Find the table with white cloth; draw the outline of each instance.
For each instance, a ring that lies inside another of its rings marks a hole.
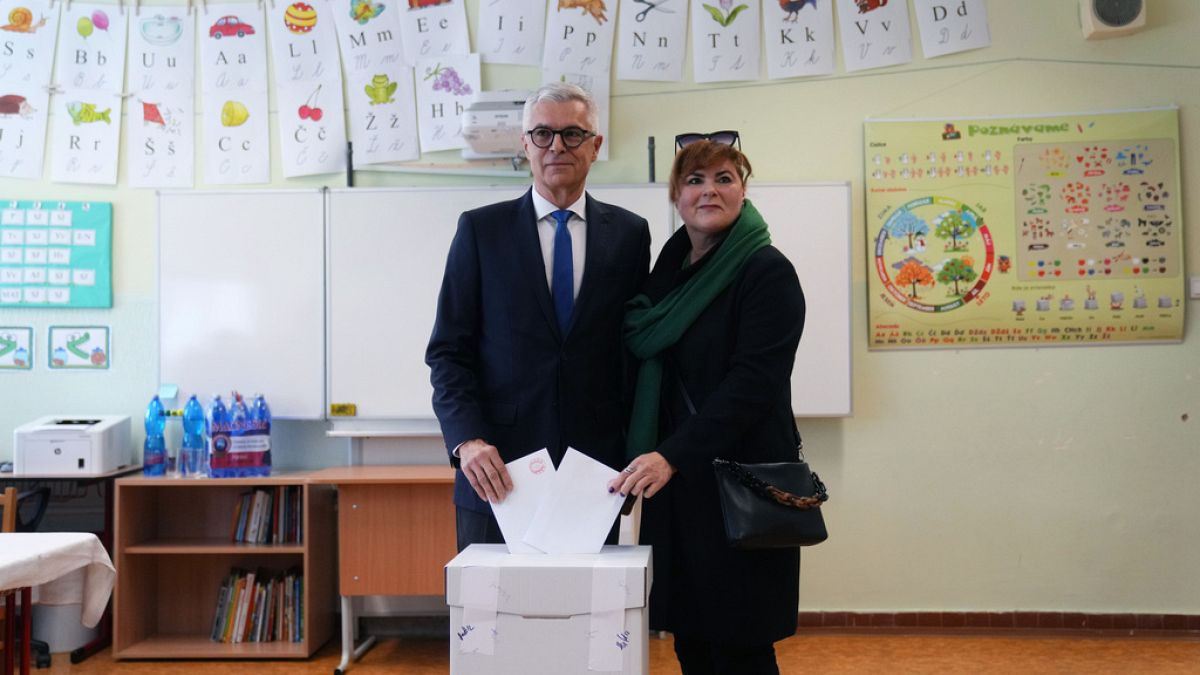
[[[22,655],[21,674],[26,675],[29,671],[30,609],[34,596],[38,603],[51,605],[82,604],[82,623],[87,627],[95,626],[103,615],[112,591],[115,573],[110,557],[97,536],[90,533],[0,533],[0,594],[4,594],[7,616],[4,661],[4,674],[11,674],[16,650],[10,647],[14,632],[14,596],[19,593],[23,609],[21,649]]]

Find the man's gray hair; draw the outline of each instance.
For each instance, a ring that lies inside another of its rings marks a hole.
[[[554,82],[544,85],[526,100],[523,109],[523,128],[530,131],[535,104],[545,101],[560,103],[576,101],[582,102],[585,106],[589,131],[599,133],[598,108],[594,99],[588,91],[574,84],[563,82]]]

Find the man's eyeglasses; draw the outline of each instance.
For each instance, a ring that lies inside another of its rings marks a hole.
[[[568,148],[575,148],[598,134],[578,127],[569,127],[562,129],[553,129],[546,127],[537,127],[526,132],[533,144],[539,148],[548,148],[553,144],[555,135],[560,136],[564,145]]]
[[[687,133],[676,135],[675,140],[677,150],[681,150],[689,145],[702,140],[706,140],[718,144],[734,146],[739,150],[741,149],[739,132],[732,130],[723,130],[710,133]]]

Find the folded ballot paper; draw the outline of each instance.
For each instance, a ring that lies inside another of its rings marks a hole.
[[[569,447],[556,471],[546,449],[507,463],[514,488],[503,501],[491,505],[510,553],[599,553],[625,501],[619,494],[607,492],[607,484],[619,472]]]

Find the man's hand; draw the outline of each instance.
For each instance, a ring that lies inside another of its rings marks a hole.
[[[460,468],[480,499],[493,503],[501,502],[514,487],[506,467],[496,447],[481,439],[475,439],[466,442],[459,448]]]

